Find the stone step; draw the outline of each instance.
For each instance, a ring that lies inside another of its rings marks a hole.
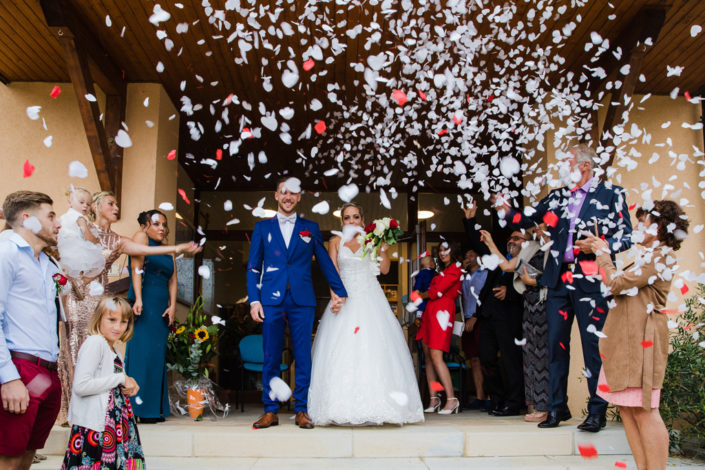
[[[603,455],[593,459],[584,459],[578,456],[485,457],[406,458],[246,458],[192,457],[188,458],[166,457],[147,458],[147,469],[152,470],[215,470],[230,469],[279,470],[283,469],[302,470],[328,470],[334,468],[338,470],[468,470],[595,470],[614,469],[617,462],[624,462],[628,469],[636,469],[632,455]],[[668,470],[694,470],[703,468],[703,463],[699,462],[669,458]],[[32,470],[55,470],[61,467],[61,456],[49,456],[48,460],[32,466]]]
[[[539,430],[534,423],[525,423],[521,417],[499,418],[475,411],[468,411],[452,416],[428,415],[425,423],[400,427],[391,425],[376,427],[318,427],[312,430],[301,430],[293,424],[293,414],[281,412],[279,426],[263,430],[254,430],[251,426],[258,416],[258,412],[252,411],[246,413],[233,413],[224,419],[207,418],[199,422],[183,417],[171,417],[164,423],[138,425],[145,454],[151,458],[173,457],[194,458],[313,458],[317,459],[336,458],[374,459],[379,458],[525,457],[534,456],[579,456],[578,445],[592,443],[600,456],[631,454],[621,424],[611,423],[601,432],[594,434],[577,430],[578,418],[553,429]],[[69,429],[55,426],[42,453],[49,455],[63,455],[68,441]]]

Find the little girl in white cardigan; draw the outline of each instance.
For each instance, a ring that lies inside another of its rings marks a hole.
[[[97,467],[103,469],[136,470],[145,468],[144,457],[129,397],[137,395],[140,386],[123,372],[122,359],[114,347],[117,341],[127,342],[133,335],[134,316],[129,303],[121,297],[104,297],[99,303],[89,323],[89,335],[80,348],[76,365],[68,418],[72,428],[62,470]]]

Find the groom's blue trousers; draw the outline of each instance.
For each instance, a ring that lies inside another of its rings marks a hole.
[[[292,343],[295,362],[295,387],[293,394],[295,401],[295,412],[307,411],[307,402],[311,371],[311,341],[315,308],[295,305],[288,288],[283,303],[277,306],[263,306],[265,317],[263,324],[263,337],[264,361],[262,379],[264,411],[277,413],[280,404],[269,397],[270,389],[269,383],[273,377],[279,377],[285,329],[288,323]]]

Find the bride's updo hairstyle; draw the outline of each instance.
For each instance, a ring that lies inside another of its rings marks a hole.
[[[351,202],[346,202],[340,209],[340,215],[341,225],[345,224],[344,223],[344,215],[347,208],[352,207],[356,208],[358,211],[362,220],[364,226],[364,213],[363,209],[359,204]]]

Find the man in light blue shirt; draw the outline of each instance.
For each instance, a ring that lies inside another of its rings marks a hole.
[[[27,191],[18,191],[7,196],[3,204],[3,213],[12,232],[4,235],[0,241],[0,394],[2,398],[0,413],[0,468],[12,468],[29,469],[36,450],[43,447],[60,408],[61,388],[56,369],[58,350],[57,321],[61,312],[57,298],[60,292],[59,279],[54,278],[60,271],[54,261],[42,251],[49,246],[55,246],[60,225],[52,206],[53,202],[46,194]]]
[[[488,273],[486,269],[480,269],[477,253],[472,249],[468,249],[465,253],[463,263],[463,269],[467,272],[462,283],[462,291],[463,313],[465,321],[465,331],[462,337],[462,344],[466,359],[470,361],[476,393],[476,399],[467,406],[471,409],[480,409],[485,411],[492,406],[484,391],[483,378],[479,354],[479,343],[480,327],[477,312],[480,302],[480,295],[486,282]]]

